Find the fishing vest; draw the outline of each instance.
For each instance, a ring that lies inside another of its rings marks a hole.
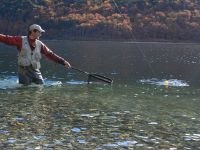
[[[40,62],[41,57],[42,59],[41,52],[41,48],[42,42],[38,40],[35,41],[35,43],[36,45],[34,50],[32,50],[29,44],[28,38],[27,36],[23,36],[22,39],[22,46],[21,50],[18,54],[18,65],[21,66],[31,66],[35,69],[40,69],[41,65]]]

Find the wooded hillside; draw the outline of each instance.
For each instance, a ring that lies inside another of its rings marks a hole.
[[[45,38],[54,39],[111,39],[129,39],[152,40],[156,39],[173,40],[183,40],[200,41],[200,0],[114,0],[55,0],[57,1],[49,0],[0,0],[0,33],[16,35],[14,34],[26,34],[27,26],[33,23],[37,23],[43,26],[47,33],[45,33]]]

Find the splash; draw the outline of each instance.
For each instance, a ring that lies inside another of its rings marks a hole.
[[[186,82],[182,80],[174,79],[168,79],[170,80],[162,79],[160,80],[156,78],[151,78],[153,79],[143,79],[139,80],[140,83],[145,84],[149,84],[162,86],[181,87],[186,87],[190,85]]]
[[[62,82],[60,81],[56,81],[45,79],[44,86],[58,86],[62,85]]]
[[[11,89],[21,87],[21,86],[18,82],[18,80],[17,76],[7,76],[5,77],[0,77],[0,89]]]
[[[81,81],[71,80],[65,83],[68,83],[66,84],[76,85],[80,85],[87,84],[87,82]]]
[[[21,87],[23,87],[23,85],[19,84],[18,77],[16,76],[0,76],[0,90],[13,89]],[[28,87],[39,87],[43,86],[47,87],[54,86],[60,86],[64,84],[60,81],[45,79],[44,81],[44,85],[40,85],[34,84],[29,85]],[[84,81],[70,80],[71,81],[67,81],[66,84],[73,85],[83,85],[88,83]]]
[[[23,85],[21,84],[19,84],[18,77],[16,76],[0,76],[0,89],[3,90],[9,89],[13,89],[21,87],[23,87]],[[29,86],[27,87],[31,87],[46,86],[46,87],[53,86],[57,86],[62,85],[62,82],[60,81],[56,81],[45,79],[45,81],[44,85],[40,85],[32,84]]]

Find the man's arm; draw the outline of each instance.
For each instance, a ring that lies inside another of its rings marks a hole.
[[[42,44],[41,49],[41,53],[47,57],[49,59],[55,62],[56,63],[62,64],[63,65],[67,68],[70,68],[71,66],[68,61],[67,61],[63,58],[59,56],[54,53],[44,44]]]
[[[21,49],[22,45],[22,37],[20,36],[12,36],[0,34],[0,42],[2,42],[8,45],[15,46],[19,49]]]

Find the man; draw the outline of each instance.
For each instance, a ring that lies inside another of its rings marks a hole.
[[[2,42],[8,45],[16,46],[18,50],[18,67],[19,83],[24,85],[28,85],[32,83],[39,84],[43,84],[44,82],[42,75],[39,69],[40,69],[40,60],[43,54],[45,56],[49,59],[55,62],[63,65],[67,68],[70,68],[71,66],[68,61],[67,61],[61,57],[52,52],[46,45],[39,40],[39,36],[40,37],[42,32],[46,32],[39,25],[35,24],[34,24],[30,26],[29,27],[28,36],[12,36],[0,34],[0,42]]]

